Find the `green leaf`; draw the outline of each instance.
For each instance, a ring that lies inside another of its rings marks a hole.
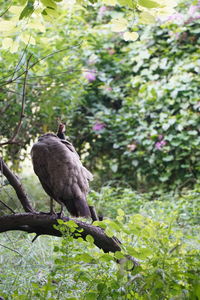
[[[58,219],[57,222],[59,225],[63,225],[65,223],[62,219]]]
[[[97,293],[95,292],[89,292],[85,294],[84,295],[84,299],[89,300],[96,300],[97,298]]]
[[[134,2],[131,0],[118,0],[118,3],[123,6],[126,6],[133,9],[134,8],[135,8]]]
[[[106,228],[106,224],[102,221],[96,221],[92,223],[94,224],[92,225],[100,227],[104,229]]]
[[[113,237],[114,235],[114,233],[110,228],[106,228],[105,230],[105,234],[109,237]]]
[[[108,225],[109,223],[109,227],[118,232],[120,232],[122,228],[115,222],[110,220],[109,219]]]
[[[104,3],[107,5],[111,6],[115,6],[117,4],[117,0],[103,0],[103,4]]]
[[[123,35],[123,37],[125,41],[136,41],[137,40],[139,36],[137,32],[125,32]]]
[[[155,8],[160,7],[160,4],[154,1],[148,0],[138,0],[138,4],[141,6],[148,8]]]
[[[59,252],[60,250],[61,249],[57,246],[54,246],[54,252]]]
[[[74,258],[78,261],[82,261],[88,263],[90,263],[93,259],[94,258],[87,253],[82,253],[84,254],[79,254]]]
[[[86,237],[86,241],[90,243],[91,244],[95,243],[94,242],[94,238],[90,235],[87,235]]]
[[[134,248],[130,246],[127,246],[126,248],[128,252],[128,254],[134,257],[137,257],[138,255],[138,251]]]
[[[6,32],[11,31],[15,28],[16,24],[16,23],[12,21],[3,20],[1,21],[0,22],[0,32]]]
[[[121,251],[116,251],[114,254],[114,255],[116,259],[120,259],[124,258],[124,256]]]
[[[21,20],[21,19],[29,17],[34,11],[34,2],[32,1],[28,1],[27,5],[25,7],[22,11],[19,17],[19,20]]]
[[[154,24],[155,22],[155,17],[151,14],[149,12],[143,11],[145,12],[141,12],[139,16],[139,19],[140,23],[145,24]]]
[[[189,130],[188,133],[190,135],[197,135],[198,133],[198,131],[196,130]]]
[[[126,30],[128,25],[128,23],[126,19],[122,18],[118,19],[114,19],[111,23],[111,30],[114,32],[122,32]]]
[[[174,159],[173,155],[169,155],[165,157],[164,156],[163,161],[169,162],[167,161],[172,161]]]
[[[114,163],[116,164],[112,163],[114,164],[111,164],[111,169],[115,174],[117,172],[118,168],[118,164]]]
[[[120,208],[118,209],[117,210],[118,216],[124,216],[125,215],[124,211]]]
[[[4,38],[2,41],[2,49],[10,49],[8,48],[12,47],[13,43],[13,39],[9,38]]]
[[[140,248],[140,252],[142,257],[145,258],[152,255],[154,252],[151,248],[143,247],[144,248]]]
[[[46,12],[48,16],[53,17],[57,17],[58,16],[58,12],[53,8],[52,7],[48,7],[45,9],[45,13]]]
[[[67,225],[67,227],[72,228],[77,228],[78,226],[73,220],[69,220],[69,221],[63,223]]]
[[[47,7],[55,9],[57,8],[57,4],[52,0],[41,0],[42,4]]]
[[[100,260],[103,261],[108,262],[113,260],[113,256],[112,255],[108,253],[105,253],[101,255]]]
[[[169,177],[167,176],[161,176],[163,177],[159,177],[159,179],[161,182],[165,182],[168,181]]]

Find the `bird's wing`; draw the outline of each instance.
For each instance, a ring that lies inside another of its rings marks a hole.
[[[89,191],[89,185],[88,181],[92,179],[92,174],[83,166],[77,153],[73,146],[70,142],[66,141],[65,142],[61,141],[62,145],[62,150],[60,149],[60,158],[62,161],[64,166],[63,171],[63,180],[65,184],[64,187],[62,199],[69,211],[76,216],[89,216],[90,214],[89,208],[86,200],[86,196]],[[75,208],[72,213],[71,207],[73,206]]]
[[[75,154],[76,154],[77,158],[78,158],[80,163],[82,167],[82,172],[84,177],[86,177],[89,181],[93,180],[93,176],[91,172],[86,169],[82,164],[80,160],[80,158],[74,147],[72,143],[71,143],[67,140],[61,140],[62,143],[71,151]]]
[[[77,155],[79,159],[79,156],[74,147],[72,143],[67,140],[61,139],[60,141],[71,151]]]
[[[33,165],[34,170],[40,181],[43,187],[46,192],[50,197],[54,198],[54,193],[52,189],[51,178],[51,177],[48,170],[48,150],[43,143],[39,142],[35,144],[34,144],[31,151],[31,154]]]

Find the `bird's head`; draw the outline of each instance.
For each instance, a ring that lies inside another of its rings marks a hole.
[[[58,127],[57,136],[61,139],[65,139],[65,133],[64,135],[65,129],[65,123],[60,123]]]
[[[64,133],[65,131],[65,124],[64,123],[60,123],[58,127],[58,131]]]

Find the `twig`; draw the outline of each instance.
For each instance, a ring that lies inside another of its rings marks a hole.
[[[2,201],[0,199],[0,203],[3,205],[13,213],[15,214],[15,211]]]
[[[17,71],[19,64],[20,66],[20,64],[22,60],[29,45],[30,40],[31,36],[30,34],[28,42],[25,47],[23,51],[22,55],[18,62],[12,75],[11,81],[12,80],[15,74],[18,70]]]
[[[25,192],[21,183],[17,177],[12,172],[7,166],[1,157],[0,158],[0,162],[2,165],[2,172],[14,189],[17,195],[17,196],[21,203],[23,207],[26,212],[30,212],[34,213],[35,211],[32,207],[30,202]]]
[[[13,1],[11,1],[7,9],[2,13],[1,13],[0,17],[4,16],[7,12],[11,6]]]
[[[49,77],[51,78],[55,76],[59,76],[64,74],[68,74],[72,72],[83,72],[87,73],[88,72],[98,74],[104,74],[107,72],[103,72],[94,70],[93,71],[86,69],[81,68],[79,69],[74,67],[72,68],[71,68],[66,71],[55,73],[42,75],[30,76],[29,77],[30,79],[41,78]],[[21,80],[20,78],[21,76],[17,78],[12,79],[14,80],[9,81],[9,84],[15,82],[19,83],[20,82],[16,80]]]
[[[36,234],[34,238],[33,238],[31,242],[33,243],[40,235],[41,234]]]
[[[22,94],[8,88],[3,88],[2,91],[8,92],[18,95],[22,96]]]
[[[24,256],[16,250],[4,245],[0,244],[0,246],[12,251],[20,255],[20,256]]]
[[[24,79],[23,86],[22,97],[21,104],[21,108],[20,117],[17,125],[15,129],[12,137],[8,140],[6,142],[0,143],[0,146],[3,146],[8,144],[12,144],[16,142],[15,140],[17,136],[18,135],[22,125],[22,121],[25,116],[24,113],[25,107],[26,89],[26,84],[28,73],[29,63],[32,56],[31,54],[27,61]]]
[[[56,51],[45,56],[40,59],[38,59],[38,60],[28,67],[28,71],[43,60],[56,54],[62,52],[66,50],[69,50],[69,47],[59,50]],[[20,74],[15,77],[15,78],[2,82],[0,82],[1,85],[0,86],[1,87],[5,85],[9,84],[15,81],[21,77],[25,74],[26,70],[24,71]],[[74,48],[79,46],[81,44],[77,44],[79,45],[72,47]],[[11,74],[6,77],[8,77],[13,75],[13,73],[11,73]]]

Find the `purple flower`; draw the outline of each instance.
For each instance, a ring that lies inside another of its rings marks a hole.
[[[191,15],[193,15],[196,11],[198,8],[198,6],[191,5],[189,8],[188,13]]]
[[[93,70],[89,70],[85,72],[84,71],[84,75],[86,79],[90,82],[92,82],[96,80],[96,74],[94,73],[97,73]]]
[[[107,7],[106,6],[102,6],[101,8],[100,6],[99,12],[98,12],[101,17],[104,15],[107,10]]]
[[[189,8],[188,13],[193,16],[196,12],[199,12],[200,8],[200,1],[196,4],[198,5],[191,5]]]
[[[165,140],[161,140],[161,141],[155,143],[155,147],[157,150],[161,150],[166,144],[166,141]]]
[[[106,127],[105,123],[100,123],[96,122],[93,126],[92,129],[95,131],[100,131]]]
[[[184,17],[183,14],[179,13],[175,13],[173,14],[167,18],[167,21],[173,21],[171,22],[176,21],[182,21]]]

